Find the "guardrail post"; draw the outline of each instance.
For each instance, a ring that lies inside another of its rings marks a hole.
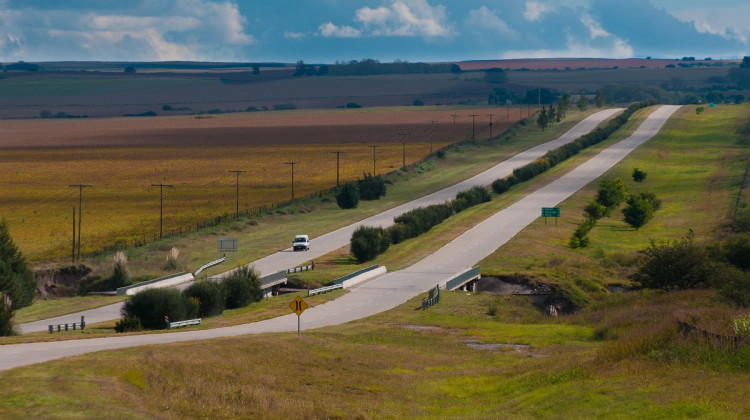
[[[85,327],[85,325],[84,316],[81,316],[81,329],[82,331]]]
[[[53,333],[54,331],[54,327],[53,325],[49,325],[48,327],[49,329],[49,333]]]

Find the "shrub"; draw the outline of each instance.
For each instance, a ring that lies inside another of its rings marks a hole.
[[[467,199],[462,197],[463,198],[457,198],[451,201],[451,207],[454,213],[458,213],[470,207],[471,207],[471,205]]]
[[[127,256],[121,251],[117,251],[114,256],[113,273],[109,280],[109,289],[116,289],[124,286],[129,283],[129,275],[126,264],[127,264]]]
[[[139,318],[143,327],[147,329],[166,329],[165,316],[171,321],[179,321],[196,317],[198,308],[187,301],[187,300],[178,290],[170,288],[156,288],[149,289],[134,295],[123,304],[122,313],[123,317],[135,317]]]
[[[351,239],[351,251],[354,256],[360,263],[374,259],[378,255],[386,251],[390,245],[389,237],[382,227],[373,227],[359,226],[354,232]]]
[[[736,267],[726,264],[713,264],[712,269],[711,286],[717,290],[720,297],[725,301],[740,307],[750,307],[750,272],[740,270]]]
[[[510,181],[506,178],[504,179],[496,179],[492,184],[492,190],[497,194],[501,194],[509,190],[512,185]]]
[[[717,260],[726,262],[743,270],[750,270],[750,233],[742,233],[744,234],[733,235],[728,237],[721,241],[714,243],[709,249],[713,258]]]
[[[172,247],[168,255],[167,256],[167,262],[165,268],[167,270],[175,270],[178,268],[178,264],[177,260],[179,255],[179,251],[176,247]]]
[[[227,309],[231,309],[243,307],[253,302],[259,301],[263,298],[263,294],[259,275],[255,270],[247,266],[240,266],[228,277],[222,282],[224,288],[225,306]]]
[[[125,317],[118,321],[115,326],[115,331],[118,333],[136,331],[141,331],[143,328],[141,324],[140,319],[136,317]]]
[[[708,280],[711,276],[711,268],[709,262],[708,253],[704,248],[694,244],[692,240],[692,234],[680,240],[656,242],[652,240],[649,247],[642,252],[645,256],[636,272],[630,276],[636,285],[647,288],[653,288],[666,290],[687,289],[706,286]]]
[[[193,298],[198,302],[198,317],[204,317],[217,315],[222,313],[224,309],[225,299],[221,285],[212,281],[201,281],[193,284],[182,292],[184,297],[188,299]]]
[[[487,189],[481,186],[475,186],[470,189],[466,191],[459,192],[456,197],[457,200],[462,198],[466,199],[470,206],[472,206],[491,201],[491,197]]]
[[[605,216],[607,211],[606,207],[602,205],[596,201],[592,201],[584,207],[584,211],[589,218],[597,220]]]
[[[348,209],[357,208],[359,201],[359,193],[356,185],[352,182],[346,182],[344,184],[336,195],[336,201],[339,207],[343,209]]]
[[[361,199],[366,200],[375,200],[386,195],[386,187],[385,182],[380,175],[374,176],[370,174],[363,174],[363,179],[358,179],[357,182],[358,191]]]
[[[15,331],[13,323],[13,312],[12,303],[9,297],[0,290],[0,336],[8,336],[15,335]]]
[[[647,175],[647,173],[637,168],[634,168],[632,173],[632,177],[635,182],[640,182],[644,181]]]

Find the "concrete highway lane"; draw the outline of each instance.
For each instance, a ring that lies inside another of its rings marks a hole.
[[[393,224],[394,218],[414,208],[441,203],[455,198],[456,194],[477,185],[490,185],[494,180],[510,175],[514,169],[522,166],[542,156],[547,152],[573,140],[591,131],[608,118],[622,110],[620,109],[607,109],[596,113],[588,117],[557,139],[526,150],[471,178],[444,189],[388,210],[358,222],[312,239],[310,251],[294,252],[291,247],[258,260],[250,264],[264,276],[281,270],[308,264],[312,260],[345,246],[349,243],[352,234],[360,225],[388,227]],[[120,313],[123,303],[118,303],[99,308],[49,319],[32,322],[20,325],[19,330],[23,333],[48,330],[48,325],[55,325],[80,321],[82,314],[88,324],[113,320],[121,317]],[[214,277],[224,277],[230,272],[226,272]]]

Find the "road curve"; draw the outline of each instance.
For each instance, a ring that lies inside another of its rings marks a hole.
[[[352,290],[340,298],[306,310],[302,318],[302,329],[308,329],[343,323],[390,309],[421,293],[466,267],[475,264],[506,242],[540,215],[540,207],[553,207],[600,176],[637,147],[654,136],[679,106],[662,106],[651,114],[631,136],[611,146],[567,174],[532,193],[480,223],[434,253],[404,270],[385,274]],[[102,338],[0,346],[0,370],[96,351],[143,345],[215,338],[265,332],[294,331],[297,327],[296,314],[288,315],[249,324],[206,330],[174,333]]]
[[[477,185],[490,185],[494,180],[510,175],[514,169],[525,165],[544,155],[548,151],[559,147],[591,131],[608,118],[622,109],[607,109],[596,113],[588,117],[557,139],[526,150],[473,177],[449,187],[385,211],[350,225],[312,239],[311,250],[306,252],[294,252],[289,248],[250,263],[263,275],[271,274],[288,268],[305,265],[310,261],[348,245],[352,234],[360,225],[388,227],[393,224],[394,218],[412,209],[444,202],[455,198],[456,194]],[[24,333],[48,330],[48,325],[53,325],[76,322],[83,316],[88,324],[113,320],[121,317],[120,311],[123,302],[102,307],[49,319],[32,322],[20,325],[19,330]],[[225,272],[214,277],[224,277],[230,272]]]

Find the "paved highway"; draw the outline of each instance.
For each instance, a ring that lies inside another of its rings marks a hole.
[[[679,107],[675,106],[662,106],[653,112],[631,136],[606,149],[590,160],[568,173],[480,223],[434,253],[405,270],[385,274],[353,289],[347,294],[337,299],[307,310],[302,317],[302,329],[310,329],[343,323],[390,309],[421,293],[465,268],[475,264],[499,247],[539,216],[541,207],[554,207],[581,188],[597,178],[627,155],[631,151],[655,135],[666,121]],[[297,327],[296,314],[288,315],[255,323],[215,329],[174,333],[102,338],[0,346],[0,370],[96,351],[134,346],[269,332],[294,331]]]
[[[310,261],[343,247],[349,244],[352,233],[361,225],[387,227],[393,224],[394,218],[414,208],[440,203],[455,198],[456,194],[477,185],[490,185],[494,180],[510,175],[513,169],[523,166],[542,156],[547,152],[573,140],[591,131],[602,122],[622,109],[608,109],[596,113],[590,116],[557,139],[529,149],[471,178],[444,189],[388,210],[353,224],[312,239],[310,252],[293,252],[291,247],[251,263],[263,276],[285,269],[305,265]],[[23,324],[18,327],[21,332],[47,331],[49,325],[55,325],[80,321],[82,314],[88,324],[121,318],[120,310],[123,304],[118,303],[99,308],[49,319]],[[230,272],[226,272],[214,277],[224,277]]]

